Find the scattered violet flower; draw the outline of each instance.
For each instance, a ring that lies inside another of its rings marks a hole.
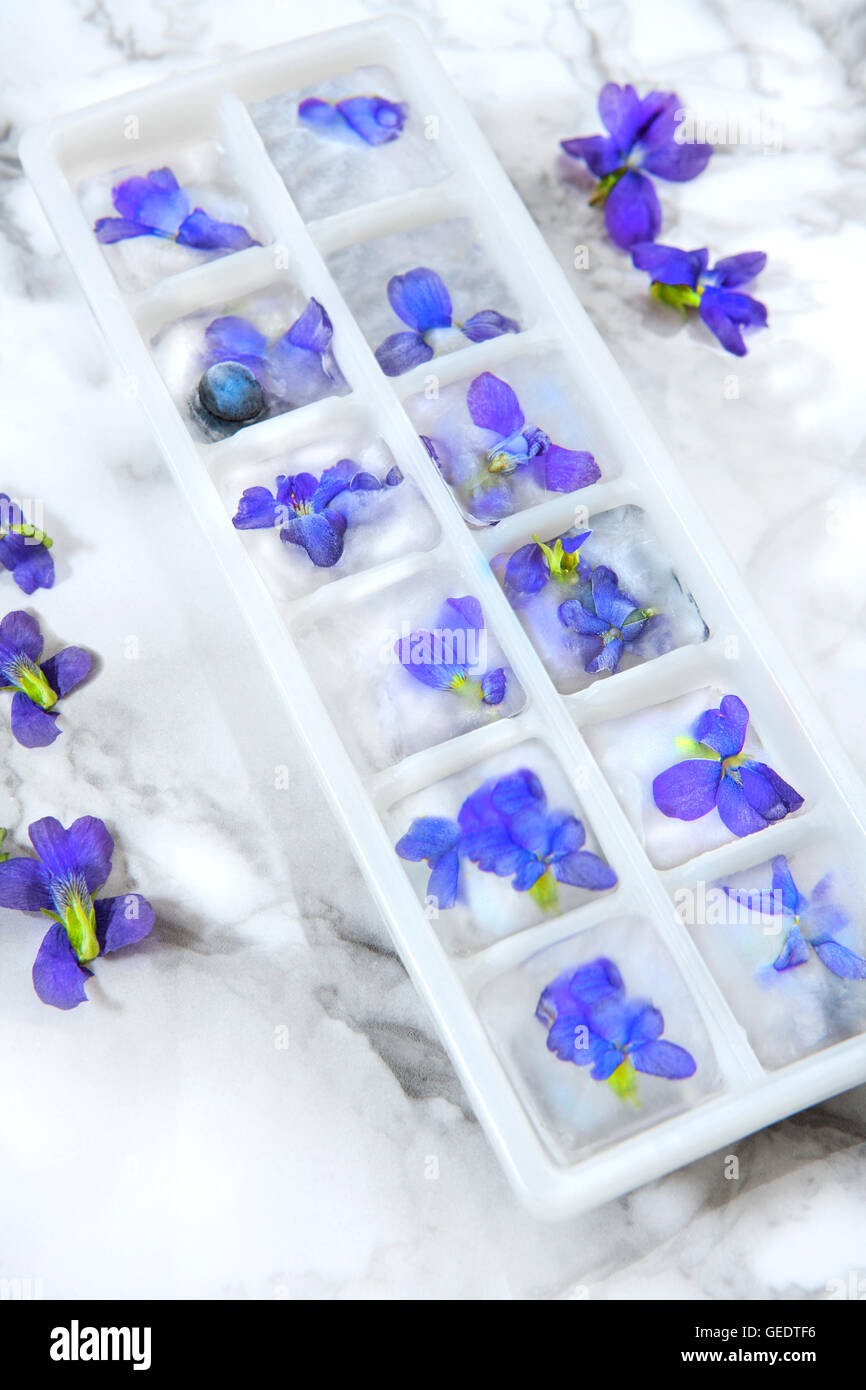
[[[510,500],[507,489],[494,484],[521,469],[528,469],[537,487],[553,492],[569,492],[590,485],[602,475],[592,454],[586,451],[573,451],[552,442],[544,430],[527,424],[516,394],[506,382],[489,372],[484,372],[473,380],[467,392],[467,406],[473,424],[494,436],[483,456],[486,477],[482,476],[482,491],[474,504],[479,515],[488,520],[498,520],[510,510]],[[485,496],[483,486],[490,485],[490,490]]]
[[[594,640],[595,651],[583,667],[587,673],[594,674],[604,671],[615,672],[628,645],[642,635],[648,623],[656,614],[656,609],[640,607],[632,597],[619,590],[616,572],[604,566],[597,566],[592,570],[591,593],[584,601],[577,598],[568,599],[559,606],[558,613],[563,626],[573,629],[582,636]]]
[[[616,886],[617,875],[600,857],[584,849],[586,835],[583,824],[570,812],[548,810],[546,796],[539,778],[526,767],[502,779],[489,779],[463,801],[456,821],[438,817],[417,818],[396,845],[397,855],[413,862],[426,861],[432,870],[426,894],[443,910],[454,906],[458,898],[461,860],[466,858],[484,872],[512,879],[511,887],[517,892],[526,892],[544,911],[556,911],[558,883],[601,892]]]
[[[866,979],[866,960],[836,940],[836,935],[850,923],[849,914],[832,902],[832,874],[825,875],[815,886],[810,897],[801,894],[795,885],[786,856],[778,855],[772,861],[772,890],[746,893],[725,886],[724,891],[730,898],[754,912],[782,916],[787,925],[787,934],[781,950],[773,965],[776,972],[782,972],[808,962],[813,951],[824,966],[836,976],[846,979]]]
[[[695,1059],[686,1049],[663,1038],[664,1015],[646,999],[627,999],[622,975],[614,961],[601,957],[575,970],[567,969],[545,988],[539,999],[535,1017],[548,1028],[547,1048],[562,1061],[591,1067],[590,1076],[595,1081],[606,1081],[619,1098],[640,1105],[637,1093],[637,1072],[672,1080],[687,1079],[697,1071]]]
[[[11,726],[13,735],[18,742],[28,748],[49,746],[61,732],[56,726],[56,702],[82,681],[90,671],[92,662],[90,654],[78,647],[65,648],[41,664],[37,663],[43,647],[43,639],[37,622],[24,611],[16,611],[6,615],[0,623],[0,688],[14,691],[11,712]]]
[[[482,671],[485,628],[481,605],[473,595],[446,599],[434,631],[416,631],[398,639],[394,649],[397,659],[407,672],[420,682],[434,689],[452,692],[487,706],[498,706],[505,696],[507,681],[504,668]]]
[[[572,536],[566,534],[544,543],[534,535],[532,541],[521,547],[509,557],[504,574],[504,589],[513,607],[518,607],[543,590],[550,581],[572,584],[589,580],[592,568],[580,556],[580,549],[593,533],[588,530]]]
[[[703,171],[713,151],[711,145],[685,140],[680,132],[685,114],[677,94],[654,91],[640,99],[633,86],[608,83],[601,90],[597,108],[608,134],[562,140],[561,147],[568,156],[583,161],[599,180],[590,200],[591,205],[604,204],[606,229],[612,240],[624,250],[638,242],[653,241],[661,228],[661,207],[650,175],[667,181],[682,182],[691,180]]]
[[[0,864],[0,906],[24,911],[41,912],[54,919],[37,952],[32,974],[36,994],[44,1002],[65,1011],[87,1001],[85,986],[92,973],[86,966],[93,959],[139,941],[151,931],[155,919],[151,905],[137,892],[93,901],[93,895],[109,878],[114,842],[102,820],[90,816],[77,819],[67,830],[54,817],[46,817],[29,825],[29,837],[38,858],[8,858]]]
[[[387,287],[388,299],[395,313],[410,329],[389,336],[376,350],[376,357],[384,373],[391,377],[397,376],[422,363],[428,362],[439,352],[461,345],[464,338],[476,343],[506,334],[520,332],[520,325],[517,321],[491,309],[481,311],[462,322],[454,323],[452,315],[452,302],[445,284],[436,272],[427,268],[419,267],[391,278]]]
[[[351,510],[348,504],[352,494],[373,492],[398,486],[404,480],[401,471],[395,466],[390,469],[383,482],[348,459],[343,459],[317,477],[309,473],[277,477],[273,493],[263,486],[247,487],[239,501],[233,524],[239,530],[280,528],[280,539],[285,543],[302,547],[316,567],[331,567],[339,561],[343,553],[345,532],[350,521]],[[340,497],[340,506],[334,505]]]
[[[300,102],[298,109],[299,119],[320,134],[342,138],[353,135],[358,137],[368,146],[378,146],[394,141],[400,136],[409,113],[408,105],[376,95],[358,95],[332,102],[316,97],[307,98]]]
[[[723,823],[735,836],[742,837],[761,830],[799,808],[805,799],[766,764],[742,752],[749,720],[749,710],[737,696],[727,695],[722,698],[719,709],[705,710],[695,725],[693,738],[681,737],[674,740],[686,759],[658,775],[653,781],[653,798],[658,809],[666,816],[687,821],[699,819],[716,807]]]
[[[154,236],[199,250],[240,250],[259,245],[242,226],[213,219],[201,208],[190,209],[189,199],[178,183],[171,169],[166,167],[150,171],[145,177],[131,177],[112,188],[112,201],[119,216],[99,218],[94,225],[95,235],[102,244],[111,244],[123,240],[145,236]]]
[[[52,539],[43,531],[26,521],[19,505],[4,493],[0,493],[0,567],[10,571],[18,587],[26,594],[30,595],[38,588],[52,588],[55,577],[53,558],[50,552],[53,545]]]
[[[651,242],[645,242],[631,246],[633,265],[651,276],[650,294],[662,303],[679,310],[685,319],[688,308],[698,308],[700,318],[729,353],[743,357],[747,351],[742,332],[743,328],[767,326],[768,317],[765,305],[751,296],[738,292],[738,288],[754,279],[765,267],[767,258],[764,252],[748,252],[725,258],[708,270],[709,253],[705,247],[689,252]]]
[[[205,332],[204,371],[198,385],[198,397],[207,417],[231,424],[246,424],[272,409],[292,409],[347,387],[332,351],[333,325],[320,302],[311,298],[300,316],[283,335],[271,343],[249,320],[231,314],[212,321]]]

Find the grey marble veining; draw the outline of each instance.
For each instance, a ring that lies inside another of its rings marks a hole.
[[[7,20],[0,121],[2,487],[16,495],[45,497],[59,567],[57,588],[23,603],[9,576],[1,576],[6,605],[38,612],[48,638],[86,645],[100,655],[98,675],[65,703],[64,734],[49,752],[26,752],[5,735],[0,820],[19,843],[36,816],[103,815],[119,842],[112,887],[134,886],[154,900],[160,926],[146,945],[98,965],[90,1004],[64,1016],[37,1003],[28,978],[41,927],[25,915],[0,911],[0,1085],[4,1099],[0,1278],[40,1279],[45,1295],[384,1298],[823,1298],[832,1280],[866,1272],[864,1090],[800,1114],[735,1146],[741,1177],[725,1179],[725,1154],[715,1154],[596,1212],[558,1227],[540,1227],[516,1206],[384,929],[199,528],[172,482],[16,163],[17,136],[27,124],[201,64],[397,6],[330,0],[313,15],[299,0],[200,0],[176,7],[145,0],[39,0]],[[718,0],[541,0],[536,4],[419,2],[401,7],[425,26],[582,300],[863,773],[866,414],[859,343],[864,294],[864,19],[857,3]],[[699,325],[683,328],[645,296],[645,281],[603,237],[601,221],[556,164],[558,138],[596,130],[595,94],[608,78],[671,88],[708,120],[752,119],[783,138],[777,151],[729,141],[697,184],[663,186],[664,238],[721,256],[760,247],[771,257],[759,287],[772,321],[743,362],[724,356]],[[588,248],[589,268],[573,270],[575,246]]]

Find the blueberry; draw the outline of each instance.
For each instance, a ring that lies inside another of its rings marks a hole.
[[[232,361],[222,361],[208,368],[200,379],[198,387],[199,399],[207,412],[219,419],[236,423],[243,423],[253,420],[262,412],[265,403],[262,388],[252,371],[245,365]]]

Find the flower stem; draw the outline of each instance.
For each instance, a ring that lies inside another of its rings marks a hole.
[[[638,1097],[637,1090],[637,1074],[633,1063],[627,1055],[608,1079],[608,1084],[620,1100],[630,1102],[637,1108],[641,1108],[642,1103]]]
[[[556,880],[551,869],[548,867],[529,890],[529,895],[543,911],[551,912],[556,910],[558,903],[557,885]]]

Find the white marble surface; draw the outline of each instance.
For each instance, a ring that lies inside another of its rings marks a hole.
[[[67,1016],[39,1005],[28,980],[40,927],[24,915],[0,912],[0,1091],[2,1095],[0,1277],[40,1279],[45,1296],[376,1298],[825,1298],[828,1280],[866,1272],[866,1091],[805,1112],[736,1146],[742,1177],[726,1182],[720,1153],[563,1227],[539,1227],[516,1206],[404,973],[208,550],[172,483],[15,161],[18,133],[31,122],[269,42],[396,7],[372,1],[228,0],[34,0],[6,15],[0,101],[3,299],[0,370],[3,488],[16,495],[46,497],[60,567],[56,590],[33,601],[50,635],[96,649],[103,669],[67,706],[64,735],[50,754],[26,753],[5,734],[0,819],[19,840],[37,815],[102,814],[118,837],[117,875],[154,899],[160,927],[147,945],[103,965],[90,1004]],[[862,20],[855,0],[590,0],[586,3],[421,0],[403,8],[420,18],[560,260],[570,268],[576,242],[590,247],[590,269],[570,272],[576,289],[863,773],[862,729],[866,498],[861,330],[864,306]],[[744,147],[718,154],[699,183],[662,190],[669,240],[725,254],[762,247],[771,259],[759,286],[772,320],[743,363],[722,355],[699,327],[682,330],[644,299],[644,281],[602,237],[600,221],[554,169],[558,137],[595,130],[594,94],[610,78],[673,88],[707,117],[759,116],[784,138],[779,153]],[[289,764],[291,792],[273,788],[276,764]],[[19,592],[0,576],[7,609]]]

